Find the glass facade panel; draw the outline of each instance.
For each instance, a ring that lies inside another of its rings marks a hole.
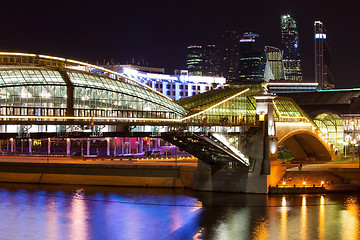
[[[50,85],[65,85],[65,82],[58,71],[47,70],[42,68],[29,69],[27,68],[14,69],[8,68],[2,68],[0,71],[0,86],[4,86],[25,85],[29,84],[36,85],[45,85],[43,84]]]
[[[324,113],[315,117],[313,121],[319,129],[334,145],[338,150],[339,152],[343,152],[344,132],[344,127],[342,119],[336,114],[330,113]]]
[[[307,117],[302,111],[291,99],[281,98],[277,98],[273,100],[274,106],[274,117],[275,115],[277,121],[281,121],[281,118],[289,118],[285,121],[288,121],[290,117],[291,118],[292,118],[296,121],[298,121],[302,119],[306,119]]]
[[[5,114],[16,115],[48,115],[48,111],[41,112],[40,109],[53,109],[49,112],[54,116],[54,109],[66,109],[66,86],[45,86],[41,85],[35,86],[28,86],[15,86],[3,88],[0,88],[0,107],[3,109],[13,109],[13,110],[3,111],[2,110],[1,115],[7,115]],[[14,109],[16,109],[15,113]]]
[[[235,97],[231,97],[236,94],[241,92],[241,89],[229,89],[226,95],[222,90],[220,96],[213,96],[205,97],[201,99],[194,99],[197,101],[191,102],[187,102],[186,104],[195,107],[191,110],[205,111],[203,113],[192,118],[189,120],[195,123],[201,123],[205,125],[239,125],[248,124],[252,125],[256,124],[255,99],[250,96],[249,92],[244,93],[239,95]],[[228,98],[230,100],[222,102]]]

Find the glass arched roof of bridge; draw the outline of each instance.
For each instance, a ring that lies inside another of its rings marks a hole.
[[[344,129],[343,121],[342,120],[339,115],[332,113],[328,112],[317,115],[313,120],[313,121],[322,133],[335,145],[337,149],[341,152],[343,151]]]
[[[212,90],[201,94],[186,98],[181,99],[176,102],[189,109],[194,116],[196,116],[197,120],[201,122],[205,122],[208,124],[225,123],[237,125],[238,124],[255,124],[256,108],[256,99],[252,96],[259,94],[260,88],[259,89],[260,84],[258,84],[253,86],[247,85],[230,88]],[[290,98],[278,97],[273,100],[273,108],[275,121],[310,121],[308,117],[302,109]],[[198,111],[201,115],[195,115]]]
[[[39,63],[41,58],[37,55],[25,54],[10,54],[0,53],[0,103],[1,107],[19,106],[24,107],[35,107],[66,108],[66,97],[67,93],[66,89],[68,84],[74,86],[74,108],[116,110],[168,112],[173,113],[171,118],[181,118],[189,112],[184,108],[161,94],[134,80],[111,73],[105,72],[104,68],[100,71],[93,65],[76,66],[79,62],[73,61],[73,66],[66,66],[69,60],[65,60],[52,57],[45,58],[46,61]],[[61,72],[65,72],[68,79],[68,83]],[[165,114],[161,116],[166,118],[170,116]],[[5,109],[1,115],[4,115]]]
[[[116,92],[146,100],[172,110],[172,111],[176,112],[181,115],[186,115],[188,111],[179,105],[168,99],[158,95],[153,92],[128,84],[124,82],[101,76],[93,75],[81,72],[73,71],[68,71],[67,73],[71,82],[76,86],[83,87],[87,87],[106,90]]]
[[[273,100],[274,112],[274,116],[276,121],[283,121],[284,119],[305,120],[305,121],[309,120],[308,116],[305,113],[291,98],[277,97],[277,98]]]

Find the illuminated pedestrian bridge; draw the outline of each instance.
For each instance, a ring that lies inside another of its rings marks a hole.
[[[185,148],[196,145],[195,141],[203,146],[209,146],[202,151],[209,152],[214,156],[226,151],[227,161],[235,159],[246,165],[253,165],[249,159],[249,149],[241,138],[247,134],[252,134],[257,129],[264,129],[264,115],[257,110],[264,100],[257,100],[256,96],[261,94],[262,88],[259,84],[252,84],[216,89],[187,98],[175,101],[151,88],[146,84],[101,67],[73,60],[43,55],[2,52],[0,56],[0,131],[5,138],[58,137],[72,137],[75,132],[77,137],[99,137],[133,135],[162,137]],[[292,130],[306,125],[309,131],[300,133],[316,135],[317,127],[291,99],[273,96],[266,104],[270,106],[270,113],[273,130],[263,130],[273,139],[277,138],[280,133],[285,136],[281,129]],[[328,157],[324,158],[331,158],[331,144],[317,137],[319,144],[325,146]],[[227,143],[219,139],[219,133],[226,137]],[[241,149],[239,154],[232,148]],[[215,150],[212,145],[219,145]],[[292,137],[298,135],[294,131]]]
[[[268,93],[265,86],[257,83],[217,88],[204,93],[174,101],[141,82],[105,68],[73,60],[43,55],[16,53],[0,53],[0,129],[2,145],[13,152],[15,141],[28,142],[30,152],[35,142],[41,146],[44,141],[50,154],[51,140],[66,146],[66,156],[70,154],[71,142],[87,140],[87,147],[80,146],[82,154],[85,148],[90,153],[90,139],[103,139],[106,143],[106,154],[116,153],[118,144],[116,138],[138,137],[137,144],[143,145],[143,137],[161,138],[177,146],[198,158],[199,177],[196,188],[205,190],[212,189],[251,192],[266,192],[267,176],[271,174],[272,162],[277,160],[277,144],[286,144],[297,160],[305,160],[312,157],[323,160],[331,160],[333,153],[333,145],[294,101]],[[261,182],[262,190],[247,184],[248,173],[257,178],[253,182]],[[237,183],[242,181],[241,185],[228,186],[227,181]],[[214,186],[209,183],[209,179],[222,184]],[[228,176],[228,168],[236,170]],[[144,147],[140,146],[137,151],[143,151]]]

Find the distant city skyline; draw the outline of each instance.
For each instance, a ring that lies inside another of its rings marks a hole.
[[[107,61],[126,63],[136,59],[144,59],[150,66],[163,67],[168,71],[186,68],[186,46],[195,42],[201,44],[218,44],[219,40],[216,36],[220,36],[226,29],[236,29],[241,32],[252,31],[260,34],[259,44],[280,47],[281,42],[279,16],[284,13],[292,14],[297,22],[301,47],[301,56],[304,81],[314,81],[314,44],[313,23],[318,20],[324,23],[327,29],[329,47],[332,51],[332,69],[337,88],[359,87],[356,70],[360,51],[356,46],[360,34],[356,30],[359,22],[354,8],[321,0],[309,2],[301,2],[281,0],[274,2],[256,0],[249,2],[230,1],[222,4],[211,4],[199,1],[189,3],[181,1],[140,1],[133,2],[119,2],[96,3],[74,2],[70,5],[62,4],[52,6],[35,2],[25,2],[20,4],[15,2],[3,2],[2,7],[2,37],[0,41],[0,51],[29,52],[59,56],[93,63]]]

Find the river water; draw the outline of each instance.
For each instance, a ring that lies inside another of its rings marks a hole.
[[[308,195],[271,195],[241,194],[198,192],[182,189],[162,189],[99,187],[60,185],[4,184],[0,184],[0,240],[32,239],[37,240],[44,239],[48,240],[123,239],[186,239],[294,239],[360,239],[360,193],[340,194]]]

